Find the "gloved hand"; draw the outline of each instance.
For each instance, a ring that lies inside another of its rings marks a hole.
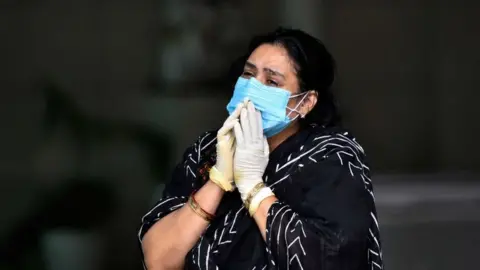
[[[217,154],[216,163],[209,172],[210,180],[226,191],[232,191],[235,189],[233,177],[233,158],[235,150],[235,137],[233,133],[234,124],[239,122],[239,118],[241,111],[245,106],[245,103],[240,103],[232,114],[227,118],[222,127],[217,133],[217,143],[216,148]]]
[[[243,108],[240,115],[240,123],[236,122],[234,125],[234,129],[236,140],[236,147],[234,159],[234,178],[235,184],[239,191],[243,202],[252,216],[262,200],[273,195],[271,189],[265,186],[262,178],[269,160],[269,145],[263,133],[262,120],[260,112],[256,111],[252,102],[246,101],[246,108]]]

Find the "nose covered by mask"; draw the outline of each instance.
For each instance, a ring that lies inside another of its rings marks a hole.
[[[256,109],[261,112],[263,129],[264,133],[266,137],[271,137],[277,134],[283,130],[301,114],[297,109],[306,96],[306,93],[302,93],[297,95],[293,95],[288,91],[280,88],[267,86],[254,78],[247,79],[245,78],[239,77],[235,86],[233,95],[227,107],[229,114],[233,113],[238,104],[242,102],[247,98],[252,101]],[[289,99],[300,96],[303,95],[302,99],[294,109],[287,107]],[[292,112],[297,112],[298,114],[293,118],[289,117]],[[288,115],[286,112],[287,108],[289,111]]]

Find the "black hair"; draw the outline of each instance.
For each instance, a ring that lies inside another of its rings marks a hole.
[[[280,27],[274,31],[264,35],[256,36],[251,40],[246,54],[239,58],[232,66],[230,73],[231,82],[236,81],[238,77],[242,74],[244,65],[251,53],[258,47],[263,44],[270,44],[279,45],[285,48],[289,56],[294,63],[299,81],[299,87],[301,92],[312,90],[318,91],[318,102],[301,122],[303,126],[314,124],[325,126],[334,126],[340,123],[340,117],[331,87],[335,78],[335,61],[322,42],[316,38],[300,30],[294,29],[289,29]]]

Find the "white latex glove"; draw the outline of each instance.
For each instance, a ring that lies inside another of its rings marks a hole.
[[[239,191],[242,199],[249,211],[253,215],[261,201],[266,198],[273,195],[270,189],[263,184],[263,175],[269,160],[269,146],[266,138],[263,133],[262,120],[260,112],[256,111],[252,102],[247,101],[246,108],[243,108],[240,115],[240,123],[235,123],[234,130],[237,144],[234,159],[234,178],[235,184]]]
[[[232,114],[227,118],[222,127],[217,133],[217,141],[216,150],[217,152],[216,165],[211,168],[209,176],[210,176],[210,180],[226,191],[232,191],[235,189],[233,177],[233,160],[235,149],[235,137],[233,133],[234,124],[239,122],[239,118],[241,111],[245,106],[245,103],[240,103]]]

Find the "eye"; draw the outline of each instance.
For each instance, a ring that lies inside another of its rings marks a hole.
[[[242,76],[245,77],[252,77],[253,75],[253,73],[249,71],[243,71]]]
[[[267,85],[274,86],[278,86],[278,83],[270,79],[269,79],[266,81]]]

